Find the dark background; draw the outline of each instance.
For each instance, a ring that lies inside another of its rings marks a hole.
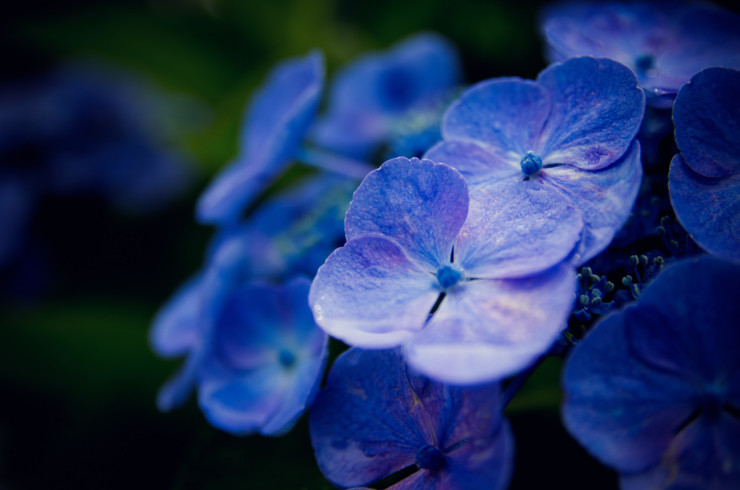
[[[125,215],[91,197],[45,198],[36,213],[32,235],[47,248],[44,279],[27,290],[5,290],[0,298],[0,489],[65,488],[333,488],[320,475],[312,454],[305,416],[288,436],[274,439],[257,436],[237,438],[208,427],[193,401],[171,414],[158,413],[154,402],[157,389],[180,363],[156,358],[147,345],[147,332],[155,311],[183,281],[199,267],[211,230],[193,223],[194,200],[211,176],[235,154],[240,117],[250,94],[276,61],[319,47],[326,55],[329,75],[364,51],[386,48],[399,39],[421,30],[439,31],[459,47],[468,83],[496,76],[534,77],[545,65],[535,19],[542,2],[469,0],[359,1],[325,0],[272,0],[268,3],[231,0],[133,1],[67,0],[5,3],[0,21],[1,82],[26,79],[67,61],[97,60],[130,70],[166,95],[184,99],[196,109],[193,121],[179,121],[175,144],[190,156],[198,178],[187,194],[158,212],[142,216]],[[576,488],[616,488],[616,475],[588,456],[564,431],[559,421],[559,362],[546,362],[507,411],[516,437],[516,460],[512,488],[539,488],[549,483]]]

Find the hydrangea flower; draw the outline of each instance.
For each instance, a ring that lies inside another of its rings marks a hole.
[[[497,489],[506,487],[511,471],[513,455],[513,440],[507,422],[502,419],[498,385],[493,384],[464,388],[446,386],[414,374],[404,363],[400,351],[367,351],[353,348],[341,355],[334,364],[327,379],[326,387],[319,393],[309,416],[311,438],[319,467],[328,480],[342,488],[370,484],[408,468],[417,470],[389,488],[396,489]]]
[[[199,222],[223,225],[238,221],[243,211],[286,167],[301,145],[308,130],[315,117],[324,81],[324,64],[322,55],[318,52],[311,52],[307,56],[286,61],[274,68],[260,90],[254,97],[245,116],[241,137],[240,155],[218,175],[200,197],[196,212]]]
[[[237,226],[224,228],[217,236],[211,248],[214,252],[228,243],[242,250],[243,262],[243,276],[251,278],[282,279],[300,274],[312,277],[331,251],[344,243],[344,217],[356,184],[355,180],[324,174],[309,179],[269,199],[253,212],[247,221]]]
[[[595,327],[575,349],[565,368],[563,382],[566,397],[563,409],[563,419],[570,433],[598,459],[619,472],[624,489],[665,488],[692,488],[727,489],[740,487],[740,333],[737,322],[740,312],[737,294],[740,289],[740,267],[709,256],[704,256],[669,265],[644,291],[637,302],[607,317]]]
[[[162,356],[188,355],[185,369],[160,392],[159,407],[167,410],[184,401],[193,384],[197,384],[199,404],[205,416],[212,425],[230,433],[242,435],[258,432],[264,435],[279,435],[290,429],[298,418],[311,403],[319,385],[327,357],[327,336],[316,325],[306,302],[309,286],[308,279],[296,279],[281,287],[264,284],[248,283],[229,288],[222,287],[231,281],[221,279],[219,288],[219,278],[212,275],[198,277],[186,285],[161,312],[155,322],[151,338],[154,349]],[[210,281],[205,290],[218,297],[203,296],[203,280]]]
[[[459,61],[455,49],[444,39],[437,35],[427,33],[411,37],[398,44],[387,52],[368,54],[338,73],[331,89],[327,115],[319,121],[313,135],[314,141],[321,147],[356,158],[368,158],[383,142],[387,142],[399,124],[407,134],[412,117],[418,133],[425,133],[429,127],[439,125],[440,105],[458,84],[460,79]]]
[[[648,104],[661,107],[670,107],[678,91],[694,74],[707,67],[718,66],[740,68],[740,17],[711,5],[699,3],[664,2],[630,3],[575,3],[551,7],[543,13],[541,27],[549,48],[547,54],[550,61],[561,61],[574,56],[588,55],[612,58],[630,67],[637,75],[640,85],[648,95]]]
[[[729,260],[740,262],[740,90],[740,71],[721,68],[709,68],[699,73],[681,89],[675,103],[673,113],[676,141],[681,152],[672,159],[669,176],[669,188],[672,205],[680,222],[698,244],[706,251]]]
[[[611,60],[581,57],[547,67],[534,82],[517,78],[502,78],[482,82],[469,89],[446,111],[442,128],[444,140],[430,149],[424,157],[451,165],[460,171],[472,186],[497,192],[496,187],[506,182],[523,188],[538,189],[546,206],[564,202],[577,206],[584,224],[582,241],[572,261],[577,265],[583,264],[606,247],[627,219],[639,190],[642,174],[639,143],[634,140],[644,113],[644,94],[638,87],[634,74],[626,67]],[[515,200],[510,205],[519,206]]]
[[[314,279],[308,299],[318,324],[329,334],[357,347],[386,348],[403,345],[409,364],[423,374],[444,382],[467,384],[495,380],[523,368],[549,347],[564,325],[573,301],[575,274],[571,267],[563,263],[576,245],[582,226],[579,212],[563,201],[550,202],[541,191],[504,182],[495,193],[469,191],[463,175],[447,165],[401,157],[388,161],[368,175],[356,191],[345,219],[346,244],[331,254]],[[506,201],[517,202],[519,206],[503,206]]]

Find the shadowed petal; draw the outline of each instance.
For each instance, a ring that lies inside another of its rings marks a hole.
[[[583,57],[550,66],[539,74],[537,82],[550,91],[552,103],[550,116],[542,133],[542,155],[544,164],[568,164],[590,170],[605,168],[620,158],[628,149],[639,129],[645,111],[645,95],[637,85],[637,80],[630,69],[612,60]]]
[[[583,225],[580,214],[560,193],[535,181],[524,182],[507,179],[471,189],[468,217],[455,244],[455,259],[471,278],[497,278],[520,277],[542,271],[560,262],[570,254],[579,239]]]
[[[546,169],[541,173],[543,181],[552,185],[572,202],[581,212],[584,223],[584,234],[578,250],[572,261],[576,265],[582,265],[607,247],[616,233],[628,219],[638,193],[642,177],[642,165],[640,159],[640,145],[636,140],[622,159],[609,167],[598,171],[585,171],[569,166],[563,166]]]
[[[675,138],[685,162],[693,171],[705,177],[723,177],[740,174],[740,89],[740,71],[718,68],[709,68],[695,75],[690,82],[681,88],[673,108],[673,118],[675,126]]]
[[[671,162],[669,177],[669,190],[672,205],[680,222],[702,248],[715,255],[736,262],[740,262],[740,174],[724,178],[705,178],[690,169],[681,155],[676,155]]]
[[[398,245],[384,237],[366,236],[349,241],[345,246],[335,251],[318,271],[309,295],[309,302],[317,322],[326,332],[350,344],[370,348],[394,347],[401,344],[422,328],[425,321],[440,292],[436,285],[435,271],[426,271],[406,256]]]
[[[501,379],[524,368],[547,350],[563,328],[572,304],[575,288],[575,273],[568,265],[561,265],[542,274],[523,279],[469,281],[450,291],[425,329],[414,337],[405,347],[408,363],[423,374],[442,382],[458,384],[473,384]]]
[[[407,255],[418,262],[435,270],[439,265],[449,261],[453,243],[466,218],[468,207],[468,194],[467,185],[460,173],[448,166],[427,160],[409,159],[399,157],[388,161],[367,176],[356,191],[345,218],[345,229],[347,240],[370,234],[379,234],[390,238],[399,244]]]

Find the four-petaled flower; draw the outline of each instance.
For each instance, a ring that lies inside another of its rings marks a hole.
[[[573,300],[575,273],[565,261],[577,243],[582,225],[579,213],[563,200],[549,202],[545,193],[516,185],[500,185],[498,194],[470,191],[461,173],[446,165],[400,157],[387,162],[368,175],[356,191],[345,219],[346,244],[330,255],[315,277],[308,299],[318,324],[328,333],[352,345],[368,348],[404,347],[408,362],[423,374],[445,382],[469,384],[498,379],[524,368],[549,347],[564,325]]]
[[[692,488],[725,489],[740,487],[740,335],[737,322],[740,312],[737,294],[740,289],[740,267],[709,256],[704,256],[667,267],[643,292],[637,303],[607,317],[593,329],[576,348],[564,371],[563,386],[565,393],[563,420],[570,433],[598,459],[621,473],[623,489],[662,488]]]
[[[639,190],[642,174],[639,143],[634,140],[644,114],[644,94],[638,87],[634,74],[626,67],[612,60],[584,57],[553,65],[541,72],[536,81],[508,78],[484,81],[467,90],[448,110],[444,118],[442,131],[444,139],[425,154],[426,158],[451,165],[460,171],[471,185],[493,194],[500,193],[499,187],[516,185],[541,194],[544,206],[562,206],[561,202],[572,203],[579,211],[584,224],[582,241],[572,260],[577,265],[583,264],[605,248],[628,217]],[[519,206],[518,201],[510,201],[511,206]]]
[[[367,351],[354,348],[341,355],[335,362],[328,377],[326,386],[319,394],[309,416],[311,437],[320,469],[331,482],[344,488],[370,484],[408,468],[417,470],[389,489],[504,489],[510,477],[513,457],[513,442],[507,422],[502,419],[498,384],[492,384],[463,388],[446,386],[415,374],[405,365],[400,351]]]

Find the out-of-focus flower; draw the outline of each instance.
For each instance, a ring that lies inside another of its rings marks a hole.
[[[444,140],[429,150],[424,157],[453,166],[460,171],[472,186],[494,194],[504,185],[515,185],[530,192],[540,192],[544,207],[571,204],[578,209],[584,224],[581,242],[572,260],[577,265],[583,264],[605,248],[627,219],[638,192],[642,175],[639,144],[634,139],[644,115],[644,94],[637,86],[635,76],[624,66],[611,60],[581,57],[548,67],[533,81],[511,78],[496,79],[482,82],[469,89],[446,112],[442,129]],[[517,200],[504,205],[516,207],[522,205]]]
[[[550,61],[562,61],[571,57],[585,55],[610,57],[628,66],[636,73],[640,85],[648,95],[648,104],[663,107],[670,107],[678,91],[695,74],[706,67],[719,66],[740,68],[740,16],[708,4],[676,2],[637,2],[633,3],[578,3],[553,6],[543,12],[541,24],[543,33],[548,45],[547,55]]]
[[[240,141],[239,155],[210,184],[199,199],[196,214],[199,222],[223,225],[228,225],[237,222],[246,208],[286,167],[301,145],[308,130],[315,117],[324,82],[324,61],[320,52],[312,52],[304,57],[288,60],[274,68],[261,88],[254,97],[245,115]]]
[[[564,325],[573,301],[575,272],[564,262],[576,245],[582,226],[579,213],[563,200],[548,202],[544,193],[511,183],[499,186],[499,193],[469,191],[463,176],[448,165],[396,157],[368,175],[355,193],[345,219],[346,244],[331,255],[317,273],[308,298],[318,324],[327,332],[352,345],[368,348],[404,346],[409,363],[423,374],[444,382],[468,384],[500,379],[528,365],[549,347]],[[517,202],[518,206],[505,206],[503,202]]]
[[[327,357],[327,337],[316,325],[306,301],[309,288],[308,279],[296,279],[281,287],[252,283],[229,288],[218,287],[219,278],[206,274],[187,284],[161,312],[152,330],[152,345],[159,354],[169,356],[188,353],[185,369],[160,393],[160,408],[169,409],[184,401],[192,386],[197,384],[199,404],[210,424],[233,434],[246,435],[256,432],[266,435],[279,435],[290,429],[298,418],[311,403],[319,385]],[[204,296],[203,280],[212,282],[204,288],[220,298]]]
[[[437,35],[427,33],[414,36],[403,41],[387,52],[369,54],[359,59],[339,73],[331,88],[328,112],[318,123],[312,137],[318,146],[357,158],[367,158],[384,143],[391,141],[396,150],[418,152],[418,146],[429,142],[429,133],[436,133],[442,108],[460,81],[459,61],[455,49],[446,40]]]
[[[676,141],[681,152],[672,159],[669,180],[670,197],[677,217],[696,242],[705,250],[725,259],[740,263],[740,71],[721,68],[709,68],[699,73],[681,89],[676,99],[673,114]]]
[[[620,472],[624,489],[664,488],[695,488],[722,489],[737,488],[740,484],[740,333],[737,327],[740,310],[736,295],[740,289],[740,267],[704,255],[668,266],[643,292],[637,302],[607,317],[595,327],[576,348],[566,366],[563,381],[565,396],[563,419],[570,433],[598,459]]]
[[[366,351],[354,348],[341,355],[336,361],[328,377],[326,386],[319,394],[310,414],[310,434],[320,469],[331,482],[343,488],[370,484],[408,468],[415,468],[414,472],[389,488],[394,489],[497,489],[506,487],[511,471],[513,456],[513,442],[507,422],[502,419],[498,384],[493,384],[464,388],[446,386],[414,374],[404,363],[400,351]]]

